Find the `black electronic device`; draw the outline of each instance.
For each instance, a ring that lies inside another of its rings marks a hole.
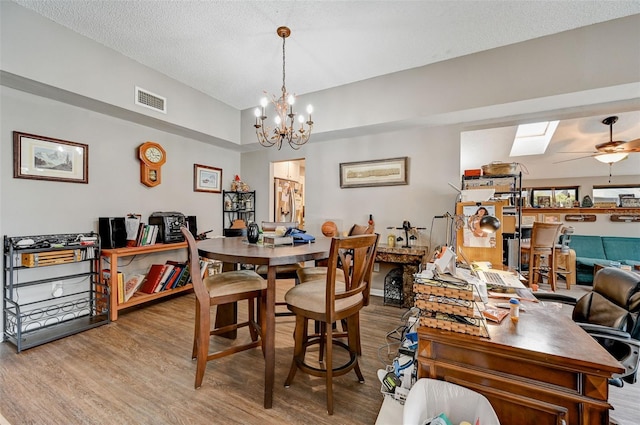
[[[100,217],[98,225],[99,229],[99,234],[102,241],[102,249],[111,249],[125,247],[127,238],[125,221],[125,217]]]
[[[186,218],[187,226],[194,238],[198,237],[196,216],[187,216]]]
[[[184,241],[184,237],[181,232],[180,227],[187,224],[187,220],[183,213],[175,212],[153,212],[149,218],[149,225],[158,225],[158,233],[157,242],[164,243],[175,243]]]

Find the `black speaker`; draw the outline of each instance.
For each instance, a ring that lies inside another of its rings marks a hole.
[[[101,247],[105,249],[121,248],[126,246],[126,238],[127,238],[125,221],[125,217],[99,217],[99,233],[101,240]]]
[[[186,216],[187,226],[194,238],[198,237],[197,236],[197,227],[196,216]]]

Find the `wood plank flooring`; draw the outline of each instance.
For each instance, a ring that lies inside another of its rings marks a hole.
[[[126,312],[116,322],[16,354],[14,345],[0,343],[0,412],[10,424],[154,424],[374,424],[382,399],[376,372],[393,358],[396,347],[387,348],[386,334],[402,324],[401,317],[406,310],[382,305],[382,298],[373,297],[371,305],[365,308],[361,316],[363,356],[360,365],[367,382],[359,384],[354,373],[334,379],[335,415],[327,416],[324,381],[298,372],[291,387],[285,390],[283,383],[289,369],[293,347],[293,317],[278,317],[276,334],[276,382],[272,409],[263,409],[263,376],[264,364],[259,348],[208,363],[201,389],[194,390],[195,363],[190,359],[193,327],[194,295],[187,294]],[[640,384],[611,389],[611,400],[616,410],[611,414],[621,425],[639,424]],[[279,285],[280,298],[288,286],[286,282]]]

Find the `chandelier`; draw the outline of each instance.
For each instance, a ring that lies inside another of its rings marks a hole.
[[[276,114],[275,119],[275,128],[272,130],[264,124],[267,118],[265,110],[269,102],[268,97],[263,97],[260,102],[261,107],[255,109],[256,120],[254,125],[259,143],[265,147],[271,147],[275,145],[279,151],[284,141],[288,142],[291,147],[296,150],[306,143],[310,137],[313,126],[313,122],[311,116],[313,109],[311,105],[307,106],[308,117],[305,123],[304,116],[296,114],[293,109],[293,105],[295,102],[295,96],[287,92],[285,81],[285,40],[291,34],[291,30],[287,27],[283,26],[277,29],[278,36],[282,38],[282,83],[281,94],[278,99],[275,95],[271,95],[271,103],[274,105]],[[296,129],[296,116],[300,127]]]

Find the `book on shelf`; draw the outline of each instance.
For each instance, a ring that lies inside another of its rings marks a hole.
[[[155,289],[155,292],[159,292],[165,289],[166,285],[167,282],[173,272],[174,266],[168,263],[163,266],[165,267],[163,273],[159,282]]]
[[[167,289],[172,289],[176,288],[181,275],[183,273],[185,265],[179,264],[174,266],[174,271],[175,271],[171,277],[170,276],[170,280],[167,285]]]
[[[160,282],[162,278],[165,268],[165,264],[153,264],[147,274],[145,281],[140,289],[140,291],[148,294],[152,294],[156,292],[156,288]]]
[[[137,235],[136,240],[136,246],[142,246],[142,239],[144,234],[144,230],[146,226],[146,224],[142,222],[141,222],[139,226]]]
[[[125,284],[124,289],[124,302],[128,301],[134,294],[134,293],[138,291],[142,285],[144,281],[146,276],[143,274],[134,274],[128,278]]]
[[[117,285],[118,303],[124,302],[124,275],[122,272],[118,272],[117,275],[117,282],[116,280]],[[102,272],[103,283],[109,284],[111,275],[110,269],[103,269]]]
[[[177,288],[179,285],[180,280],[185,272],[187,265],[186,263],[173,260],[169,260],[165,263],[174,267],[174,272],[169,278],[169,280],[165,286],[165,290]]]
[[[183,269],[180,276],[179,277],[175,287],[180,287],[184,286],[190,282],[191,278],[188,264],[186,264],[183,268]]]
[[[156,243],[159,230],[159,226],[157,225],[151,225],[153,226],[153,230],[151,239],[150,240],[149,245],[153,245]]]

